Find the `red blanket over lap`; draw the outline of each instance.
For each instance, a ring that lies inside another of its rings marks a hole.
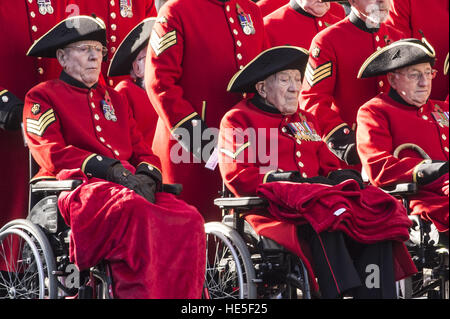
[[[88,179],[80,170],[60,172],[58,179],[83,179],[84,183],[71,192],[63,192],[58,200],[59,209],[66,222],[72,229],[70,246],[71,260],[75,262],[80,269],[87,269],[105,258],[110,264],[113,276],[115,297],[122,298],[200,298],[204,279],[206,246],[205,245],[204,220],[196,209],[170,194],[164,193],[156,193],[156,204],[150,203],[134,192],[120,185],[95,178]]]
[[[270,206],[269,211],[276,219],[296,224],[307,222],[319,233],[325,230],[331,231],[336,230],[341,230],[358,242],[372,243],[384,240],[406,241],[409,237],[408,227],[412,226],[405,209],[396,199],[373,186],[368,186],[361,191],[357,182],[353,180],[348,180],[334,186],[318,184],[279,182],[263,184],[259,186],[257,191],[258,195],[267,198]]]
[[[368,244],[386,240],[393,240],[394,270],[397,281],[418,272],[403,242],[409,238],[408,229],[411,223],[403,206],[395,199],[377,188],[370,186],[360,191],[359,184],[351,179],[335,186],[316,184],[281,182],[266,183],[259,186],[257,190],[258,195],[269,200],[269,212],[272,218],[263,216],[249,215],[245,218],[259,234],[274,240],[302,258],[311,277],[314,272],[308,260],[308,250],[305,251],[304,243],[298,243],[295,226],[309,222],[318,234],[323,231],[342,231],[356,241]],[[317,290],[316,281],[311,281],[312,288]]]

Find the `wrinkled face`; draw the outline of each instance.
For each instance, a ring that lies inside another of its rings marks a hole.
[[[99,41],[87,40],[73,43],[70,44],[63,49],[59,49],[57,52],[57,58],[66,73],[87,86],[90,87],[98,81],[101,70],[101,63],[105,49]]]
[[[268,104],[276,108],[284,115],[289,115],[295,113],[298,107],[298,99],[302,83],[301,74],[299,70],[292,69],[281,71],[270,76],[265,80],[257,83],[256,88],[260,96],[264,98]]]
[[[349,1],[352,6],[352,10],[356,10],[359,13],[358,16],[373,26],[375,26],[386,21],[388,17],[391,4],[390,0],[351,0]],[[371,27],[370,25],[367,27]]]
[[[432,80],[434,77],[436,71],[432,69],[430,63],[423,63],[402,68],[388,74],[388,79],[391,86],[407,103],[420,107],[427,102],[428,99],[431,92],[432,84]]]
[[[300,7],[307,12],[317,17],[321,17],[327,13],[327,12],[330,8],[330,3],[327,2],[325,3],[320,2],[320,0],[296,0]]]
[[[145,63],[147,52],[147,46],[145,46],[139,53],[134,61],[133,60],[132,67],[132,71],[135,77],[144,79],[145,67]]]

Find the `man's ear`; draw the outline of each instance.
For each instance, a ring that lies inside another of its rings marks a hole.
[[[57,49],[56,53],[56,57],[58,61],[63,68],[64,70],[66,58],[66,54],[64,50],[62,49]]]
[[[396,82],[395,80],[397,76],[395,73],[390,72],[388,73],[387,74],[387,79],[389,83],[392,88],[396,89]]]
[[[258,93],[262,98],[266,98],[267,95],[265,89],[265,83],[264,81],[260,81],[255,84],[255,88]]]

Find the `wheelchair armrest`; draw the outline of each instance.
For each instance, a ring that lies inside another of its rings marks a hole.
[[[163,183],[161,192],[169,193],[175,195],[180,195],[182,191],[183,188],[181,184],[164,184]]]
[[[250,209],[258,207],[267,207],[268,203],[266,199],[258,197],[231,197],[229,198],[218,198],[214,200],[214,204],[222,209]]]
[[[81,180],[42,180],[44,181],[39,181],[30,185],[32,194],[33,193],[40,192],[54,192],[69,191],[73,190],[81,184],[84,182]]]
[[[393,196],[400,196],[411,195],[417,193],[418,189],[417,184],[415,183],[401,183],[389,188],[383,188],[384,191],[389,194]]]

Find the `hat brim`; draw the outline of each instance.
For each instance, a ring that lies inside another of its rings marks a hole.
[[[289,69],[298,69],[301,73],[303,78],[309,55],[308,51],[302,47],[288,46],[279,46],[268,49],[262,52],[234,75],[228,84],[227,91],[232,92],[249,93],[256,92],[255,84],[278,72]]]
[[[435,61],[435,52],[432,46],[423,39],[422,41],[413,38],[396,41],[387,46],[376,51],[370,56],[366,60],[362,65],[358,73],[357,78],[367,78],[386,74],[400,68],[428,62],[433,66]]]
[[[106,29],[103,21],[98,18],[94,18],[90,16],[74,16],[63,20],[57,24],[37,40],[33,44],[29,49],[26,55],[28,56],[41,57],[56,58],[56,51],[66,46],[71,43],[87,40],[91,40],[100,42],[105,46],[107,45],[106,36]]]
[[[156,20],[155,16],[144,20],[130,31],[120,44],[111,60],[108,70],[108,76],[118,76],[129,75],[132,67],[132,64],[141,50],[148,44],[152,30]]]

